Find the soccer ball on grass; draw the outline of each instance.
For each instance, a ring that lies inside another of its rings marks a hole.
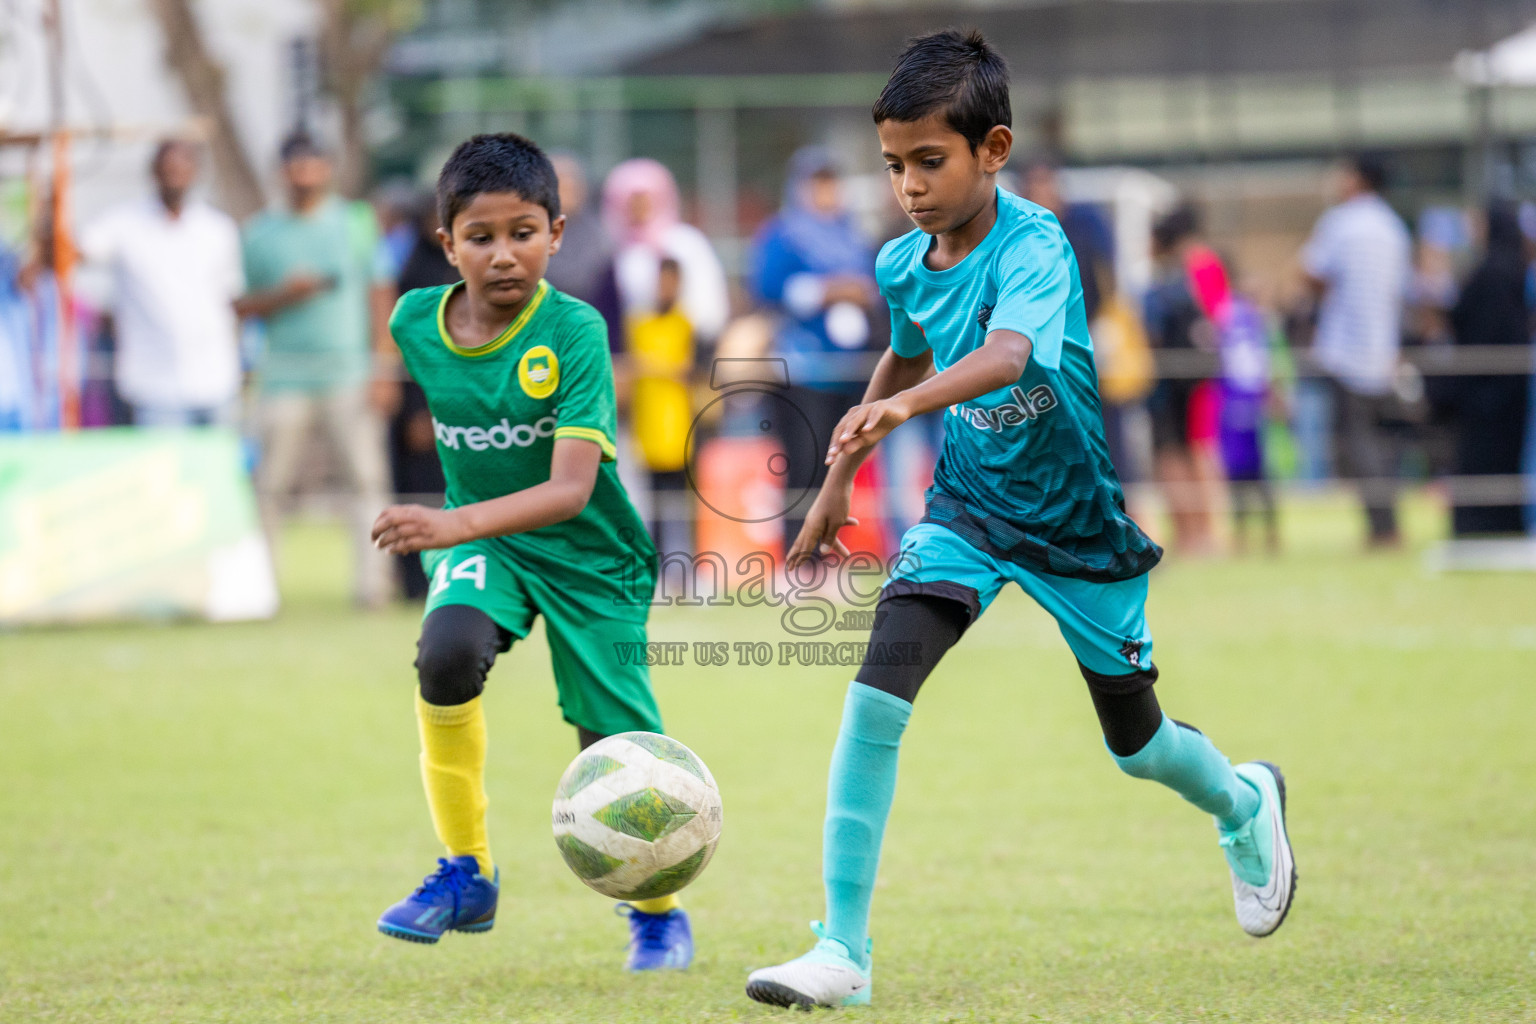
[[[686,746],[670,737],[648,732],[629,732],[606,737],[581,752],[562,775],[553,803],[552,822],[556,843],[567,864],[585,884],[606,896],[623,900],[644,900],[668,895],[685,887],[703,871],[717,846],[723,823],[722,803],[717,785],[705,764]]]

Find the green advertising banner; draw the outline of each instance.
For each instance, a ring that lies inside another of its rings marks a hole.
[[[116,429],[60,434],[0,435],[0,626],[193,616],[219,622],[268,618],[278,610],[278,596],[270,558],[243,463],[238,436],[229,431]]]

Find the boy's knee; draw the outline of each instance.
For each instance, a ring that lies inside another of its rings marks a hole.
[[[479,696],[496,655],[504,646],[500,629],[481,611],[465,606],[446,606],[433,611],[424,622],[416,661],[421,697],[426,703],[437,706],[463,705]]]
[[[1087,683],[1107,746],[1123,770],[1135,775],[1124,759],[1132,758],[1144,749],[1161,726],[1164,717],[1154,690],[1158,670],[1153,667],[1123,676],[1105,676],[1092,671],[1080,663],[1079,667]]]
[[[478,696],[483,691],[485,672],[481,665],[483,654],[476,646],[461,639],[449,639],[428,643],[425,638],[420,642],[416,665],[422,699],[429,704],[439,706],[452,706],[466,703]]]

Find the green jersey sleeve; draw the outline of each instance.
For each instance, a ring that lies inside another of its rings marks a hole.
[[[604,462],[615,459],[616,414],[613,372],[608,345],[606,324],[596,310],[583,306],[568,317],[559,337],[559,394],[554,438],[576,438],[599,444]]]
[[[427,368],[415,365],[423,350],[441,345],[437,314],[445,287],[408,290],[398,298],[388,322],[388,329],[410,373],[421,384],[421,373],[428,372]]]

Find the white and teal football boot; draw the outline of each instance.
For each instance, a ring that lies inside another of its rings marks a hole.
[[[819,940],[810,952],[783,964],[753,971],[747,980],[746,993],[753,1000],[771,1005],[809,1009],[816,1006],[829,1007],[869,1005],[872,993],[872,965],[861,968],[852,958],[848,949],[842,942],[827,937],[823,923],[814,920],[810,925]]]
[[[1231,874],[1236,914],[1240,926],[1251,936],[1264,937],[1276,931],[1286,918],[1297,884],[1296,867],[1287,831],[1285,813],[1286,792],[1284,778],[1278,767],[1268,762],[1256,761],[1235,765],[1235,772],[1259,791],[1262,804],[1253,819],[1231,832],[1219,829],[1220,840]]]

